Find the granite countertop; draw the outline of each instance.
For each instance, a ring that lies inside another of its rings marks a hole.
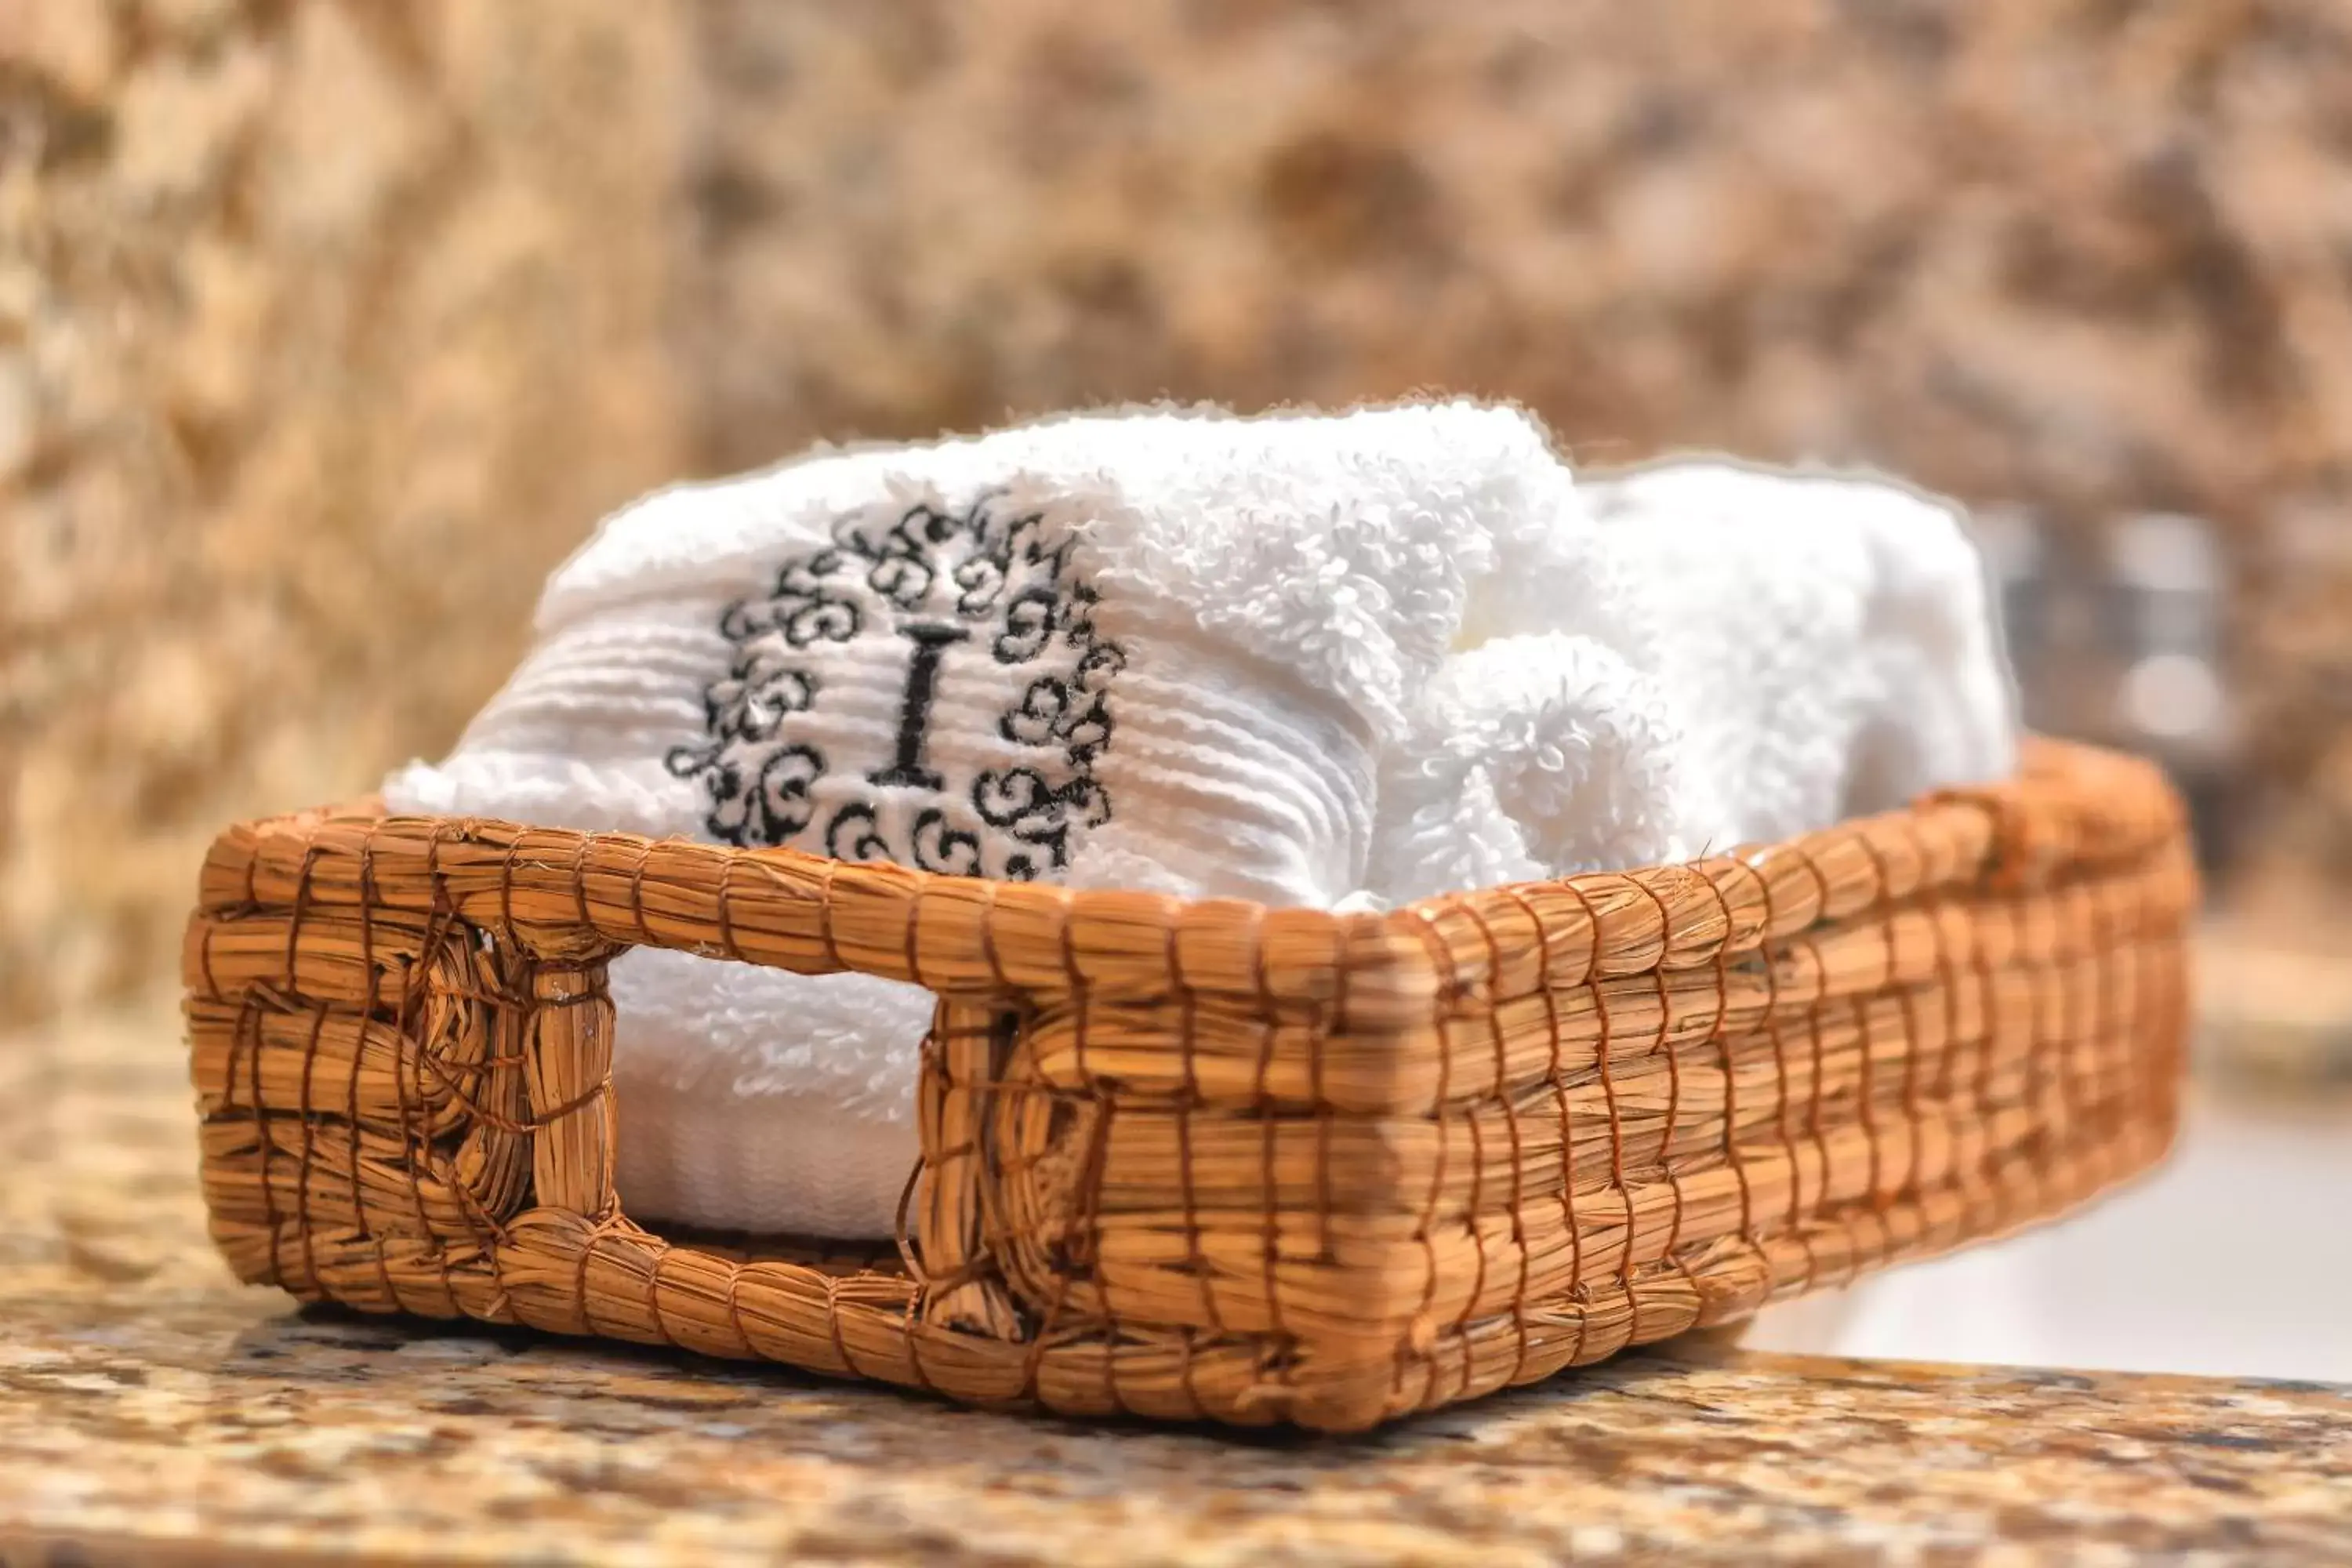
[[[301,1310],[273,1291],[235,1286],[204,1243],[188,1101],[169,1019],[147,1016],[0,1046],[0,1563],[106,1560],[688,1561],[963,1557],[991,1561],[1553,1561],[1569,1554],[1825,1560],[2091,1550],[2102,1559],[2192,1552],[2352,1557],[2352,1389],[2322,1384],[1859,1363],[1747,1352],[1721,1340],[1689,1342],[1350,1441],[1105,1427],[966,1411],[913,1397],[671,1354]]]

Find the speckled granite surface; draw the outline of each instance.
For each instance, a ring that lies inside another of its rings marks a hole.
[[[1855,1363],[1685,1344],[1350,1442],[1074,1426],[670,1355],[300,1310],[272,1292],[233,1286],[203,1245],[190,1123],[167,1019],[142,1019],[0,1049],[0,1563],[142,1559],[617,1562],[922,1559],[1003,1562],[1555,1561],[1566,1555],[1834,1561],[2088,1549],[2104,1560],[2200,1552],[2330,1559],[2352,1554],[2352,1389],[2322,1385]]]

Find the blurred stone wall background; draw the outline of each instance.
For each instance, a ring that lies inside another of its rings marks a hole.
[[[172,973],[193,873],[213,829],[235,816],[370,788],[388,760],[441,746],[522,646],[534,580],[602,510],[687,462],[686,405],[670,342],[693,73],[678,18],[632,0],[569,0],[555,5],[0,0],[0,1019],[134,990]]]
[[[2208,517],[2227,531],[2238,589],[2231,658],[2249,752],[2247,887],[2352,879],[2352,12],[2332,0],[1458,0],[1450,5],[1151,0],[1080,8],[1051,0],[583,0],[527,7],[441,0],[16,0],[0,6],[0,1020],[127,992],[165,974],[202,844],[228,817],[364,790],[390,763],[442,748],[518,652],[537,580],[609,506],[664,477],[763,463],[816,437],[921,436],[1080,403],[1166,395],[1255,407],[1459,389],[1526,401],[1587,464],[1692,446],[1877,462],[1984,506],[2032,506],[2065,534],[2145,510]]]

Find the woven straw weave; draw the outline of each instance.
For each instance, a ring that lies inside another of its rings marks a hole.
[[[214,1236],[241,1277],[358,1307],[617,1337],[1060,1410],[1350,1429],[1528,1380],[2049,1215],[2152,1163],[2170,1141],[2185,1026],[2183,937],[2196,887],[2178,802],[2152,768],[2092,750],[2036,742],[2017,781],[1696,864],[1486,890],[1360,916],[927,876],[897,867],[483,822],[323,813],[236,826],[210,852],[185,951],[187,1005]],[[897,1245],[859,1251],[646,1229],[615,1192],[606,960],[631,944],[681,948],[812,973],[850,969],[918,983],[940,998],[918,1092],[923,1152]]]

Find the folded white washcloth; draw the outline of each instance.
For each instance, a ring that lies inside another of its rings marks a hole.
[[[971,873],[1352,908],[1497,881],[1666,858],[1797,831],[2011,767],[2011,709],[1974,560],[1950,511],[1884,483],[1685,462],[1579,488],[1523,415],[1456,402],[1318,417],[1155,412],[1069,417],[966,440],[825,454],[747,479],[668,489],[616,514],[549,583],[531,653],[443,763],[406,768],[386,784],[391,807],[764,844]],[[885,1235],[915,1151],[911,1099],[929,995],[865,976],[803,977],[642,951],[614,964],[619,1186],[633,1215],[674,1222],[849,1237]]]

